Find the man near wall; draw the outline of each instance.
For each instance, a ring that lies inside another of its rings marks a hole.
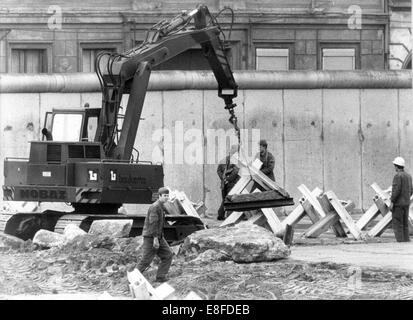
[[[219,164],[217,169],[217,173],[221,181],[221,187],[222,201],[220,206],[218,210],[218,215],[217,220],[225,220],[225,215],[224,204],[225,198],[237,182],[239,179],[238,173],[239,169],[235,164],[231,163],[231,158],[238,150],[238,145],[233,145],[230,150],[229,154],[225,157],[225,162]]]
[[[390,209],[392,212],[392,226],[397,242],[406,242],[410,241],[409,236],[408,213],[409,215],[410,198],[413,193],[412,184],[412,179],[411,175],[404,171],[405,163],[404,159],[401,157],[396,157],[393,162],[396,172],[396,173],[393,179]]]
[[[163,187],[158,190],[159,195],[159,199],[149,207],[147,215],[145,219],[142,235],[143,237],[143,254],[137,268],[141,273],[148,268],[156,254],[158,255],[161,261],[157,271],[156,280],[158,282],[163,282],[167,281],[166,276],[172,262],[173,253],[164,237],[163,230],[165,223],[165,211],[164,204],[169,198],[169,189]]]
[[[275,163],[275,159],[273,155],[267,150],[268,144],[266,140],[262,139],[259,143],[260,150],[259,154],[256,155],[256,158],[259,158],[262,163],[261,171],[266,175],[272,180],[275,181],[274,171]]]

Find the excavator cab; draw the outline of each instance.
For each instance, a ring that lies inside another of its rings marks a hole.
[[[55,109],[51,112],[47,112],[45,118],[44,127],[42,130],[42,141],[73,141],[95,141],[98,124],[101,108],[86,108],[82,109]]]

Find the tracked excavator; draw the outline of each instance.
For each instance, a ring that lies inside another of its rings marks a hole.
[[[31,141],[29,159],[6,158],[4,162],[4,174],[3,197],[4,201],[53,202],[69,203],[74,209],[71,213],[52,210],[35,213],[1,213],[0,218],[0,230],[25,240],[32,238],[39,228],[62,233],[67,224],[75,224],[87,232],[93,221],[101,219],[134,219],[130,236],[141,235],[145,214],[119,214],[118,209],[124,204],[151,204],[157,197],[157,189],[163,185],[164,174],[162,165],[145,162],[133,157],[134,145],[151,71],[156,66],[199,44],[212,70],[218,85],[218,96],[222,98],[230,116],[229,120],[233,125],[239,139],[239,130],[234,110],[236,104],[232,101],[237,95],[237,85],[224,51],[223,33],[216,19],[203,4],[192,11],[181,13],[172,19],[161,21],[149,29],[143,43],[121,54],[102,52],[95,59],[95,69],[101,86],[102,96],[102,108],[66,109],[54,110],[46,114],[44,127],[42,131],[42,141]],[[168,215],[165,236],[168,241],[180,240],[195,231],[204,228],[203,222],[196,217],[184,215]],[[121,102],[123,94],[129,94],[125,114],[121,114]]]

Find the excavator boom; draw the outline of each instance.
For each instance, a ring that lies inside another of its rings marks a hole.
[[[96,72],[101,85],[102,97],[102,108],[94,108],[55,110],[46,114],[45,127],[42,131],[46,139],[31,142],[29,159],[16,159],[6,158],[4,164],[5,182],[3,188],[3,199],[9,201],[50,202],[70,203],[74,210],[70,213],[52,210],[27,214],[0,214],[0,229],[10,234],[26,239],[30,238],[40,229],[62,232],[67,224],[73,223],[87,231],[93,221],[100,219],[133,219],[131,235],[140,235],[145,215],[123,215],[118,213],[118,209],[125,203],[150,204],[157,198],[157,189],[163,185],[164,174],[162,165],[139,161],[132,161],[132,153],[151,72],[154,67],[193,47],[200,46],[214,74],[218,84],[218,96],[222,98],[231,116],[230,120],[237,130],[233,99],[237,96],[237,87],[220,38],[221,30],[215,19],[204,5],[189,12],[180,14],[168,21],[164,20],[153,26],[148,32],[145,41],[137,47],[121,54],[105,53],[98,54],[95,63]],[[195,217],[182,215],[167,217],[172,222],[166,231],[168,240],[179,240],[191,233],[204,227],[202,221]],[[118,128],[123,93],[129,95],[121,129]],[[100,63],[106,55],[107,63]]]
[[[96,140],[102,143],[107,156],[115,159],[130,160],[136,135],[152,68],[172,58],[189,49],[199,45],[213,72],[218,84],[218,96],[224,99],[226,109],[228,109],[231,116],[230,121],[233,123],[239,138],[239,130],[236,124],[236,118],[233,110],[235,106],[233,100],[237,95],[238,88],[226,56],[220,36],[221,31],[218,25],[214,24],[214,20],[206,6],[200,6],[188,14],[184,13],[167,22],[156,25],[148,33],[146,41],[142,44],[122,54],[110,56],[104,70],[98,68],[97,72],[102,84],[103,102],[101,116]],[[114,142],[117,135],[117,121],[123,93],[130,93],[118,143]],[[192,18],[194,22],[195,28],[187,27]]]

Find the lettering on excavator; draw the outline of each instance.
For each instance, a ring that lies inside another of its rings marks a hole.
[[[43,200],[48,199],[52,199],[65,200],[66,198],[66,191],[64,190],[52,190],[32,189],[21,189],[20,192],[20,196],[22,200],[36,200],[40,199]]]

